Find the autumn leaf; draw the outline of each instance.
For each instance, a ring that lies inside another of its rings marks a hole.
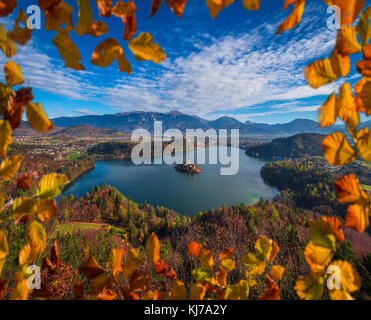
[[[35,212],[39,218],[42,222],[46,222],[53,218],[57,216],[57,209],[56,204],[54,199],[45,200],[41,199],[38,199],[35,208],[34,207]]]
[[[80,268],[81,268],[81,270],[89,280],[91,280],[99,276],[105,272],[105,271],[97,262],[94,257],[90,257]]]
[[[34,220],[28,224],[27,231],[27,236],[30,242],[31,248],[37,252],[37,255],[44,251],[46,244],[46,233],[44,228],[43,225],[35,220]]]
[[[235,268],[235,261],[234,261],[231,259],[224,259],[220,261],[220,267],[219,267],[221,271],[225,272],[229,272]]]
[[[344,226],[352,228],[359,232],[364,232],[364,230],[368,227],[369,223],[369,218],[371,214],[371,210],[370,205],[363,204],[359,204],[355,203],[357,204],[352,204],[348,206],[346,215],[345,220]]]
[[[177,279],[174,279],[173,282],[173,286],[171,292],[170,290],[169,299],[172,300],[185,300],[186,298],[186,293],[185,289],[184,284],[183,282]]]
[[[347,1],[341,0],[324,0],[325,3],[329,6],[330,6],[334,5],[339,7],[341,16],[341,25],[351,25],[358,16],[364,6],[366,2],[366,0],[345,0]]]
[[[149,258],[153,265],[154,264],[160,260],[160,243],[155,233],[152,233],[150,237],[148,239],[146,243],[146,246],[147,254]]]
[[[309,232],[310,234],[310,238],[315,246],[319,246],[327,248],[333,251],[335,251],[336,246],[335,243],[335,237],[332,226],[328,221],[324,220],[319,220],[317,221],[310,221],[310,228]]]
[[[23,190],[28,190],[30,189],[31,179],[29,175],[28,174],[24,174],[20,176],[14,181],[14,182],[17,188]]]
[[[339,117],[348,125],[352,128],[354,128],[358,126],[360,119],[357,110],[357,106],[355,98],[351,90],[350,84],[346,82],[340,87],[339,94],[336,100],[336,112]]]
[[[214,263],[211,251],[210,250],[202,249],[201,250],[198,257],[199,257],[201,264],[202,267],[207,270],[211,270]]]
[[[62,174],[51,173],[43,176],[38,185],[37,192],[38,197],[42,198],[43,199],[48,199],[53,198],[57,196],[61,193],[61,191],[64,186],[68,181],[66,175]]]
[[[219,259],[221,261],[225,259],[227,259],[233,256],[233,251],[234,253],[233,247],[228,247],[230,248],[225,248],[220,252]]]
[[[32,247],[30,243],[29,243],[25,245],[21,250],[18,257],[19,265],[22,266],[27,266],[31,264],[37,258],[38,254],[37,250]]]
[[[75,31],[78,35],[84,35],[91,34],[92,32],[92,25],[94,24],[93,13],[90,3],[90,1],[82,0],[77,0],[79,9],[78,15],[78,19]]]
[[[109,66],[115,59],[118,63],[120,72],[126,72],[130,75],[132,72],[130,64],[117,40],[111,38],[105,40],[97,46],[92,55],[91,63],[104,68]]]
[[[337,195],[337,199],[339,203],[343,203],[356,202],[362,201],[363,199],[367,199],[367,196],[362,189],[358,180],[354,174],[348,174],[335,181],[335,186]]]
[[[8,245],[7,238],[3,231],[0,230],[0,260],[5,259],[8,254],[9,248],[8,250]],[[0,272],[1,274],[1,269]]]
[[[331,249],[327,247],[319,246],[315,245],[311,240],[306,247],[304,251],[304,256],[311,270],[315,273],[323,273],[332,259],[334,251]]]
[[[347,56],[361,51],[361,47],[357,39],[357,33],[355,28],[351,26],[342,26],[338,31],[338,33],[336,41],[336,48],[343,56]]]
[[[11,219],[15,220],[16,224],[20,222],[27,222],[32,217],[35,212],[35,207],[37,203],[37,200],[29,197],[21,197],[23,198],[18,198],[14,200],[12,207],[12,214],[10,218]]]
[[[204,297],[206,293],[206,286],[199,283],[195,283],[191,288],[191,291],[190,300],[203,300]]]
[[[364,76],[367,77],[371,77],[371,59],[365,59],[360,61],[359,60],[356,64],[356,67],[359,73]]]
[[[321,216],[323,217],[319,218],[323,221],[325,221],[331,225],[332,227],[333,234],[334,234],[337,241],[341,242],[345,240],[344,237],[344,236],[341,223],[339,219],[337,217],[333,216],[329,217],[325,216]]]
[[[135,270],[133,274],[131,276],[129,283],[131,290],[143,291],[146,289],[148,281],[149,281],[150,277],[150,272],[144,271],[143,270],[141,271]]]
[[[0,177],[6,181],[12,179],[17,172],[24,157],[22,156],[13,156],[7,158],[1,163],[0,168]]]
[[[129,1],[124,3],[120,0],[118,0],[118,1],[112,12],[112,14],[117,15],[115,16],[121,17],[122,20],[125,24],[125,26],[123,38],[125,40],[130,40],[137,30],[137,27],[135,11],[137,11],[137,9],[134,2],[133,1]]]
[[[340,289],[329,289],[330,296],[332,300],[353,300],[349,293],[359,290],[361,285],[361,280],[357,272],[353,266],[349,262],[337,260],[331,263],[332,266],[337,266],[340,270],[339,274],[340,276]]]
[[[268,275],[267,275],[265,280],[268,287],[259,297],[260,300],[280,300],[280,290],[276,282]]]
[[[371,161],[371,133],[368,127],[365,127],[358,132],[358,138],[357,136],[356,146],[362,159],[366,161]]]
[[[194,241],[191,241],[188,246],[188,251],[187,251],[189,255],[194,256],[198,256],[202,247],[202,244],[198,243]]]
[[[24,277],[22,270],[19,270],[16,275],[16,280],[15,287],[10,296],[10,300],[27,300],[29,295],[29,291],[26,277]]]
[[[52,129],[53,128],[53,124],[48,118],[43,108],[41,103],[29,103],[26,107],[26,113],[29,125],[34,129],[40,132],[46,132]]]
[[[11,87],[13,86],[22,84],[24,81],[24,79],[21,72],[21,67],[17,64],[10,60],[4,65],[4,68],[5,78],[8,86]]]
[[[31,39],[32,35],[32,30],[27,27],[28,16],[26,14],[23,10],[24,9],[20,9],[18,16],[17,16],[13,30],[8,32],[7,34],[8,38],[17,43],[21,45],[24,45]],[[20,23],[24,23],[24,28],[20,27]]]
[[[7,35],[6,29],[1,24],[0,27],[0,49],[2,50],[6,57],[10,58],[18,52],[17,46],[14,43],[14,42],[9,39]]]
[[[139,249],[132,248],[128,253],[126,263],[124,264],[123,271],[123,278],[125,279],[131,276],[132,273],[140,266],[144,264],[144,262],[140,256],[139,251]]]
[[[0,0],[0,16],[3,17],[7,16],[13,12],[14,8],[18,7],[17,6],[17,0]]]
[[[259,259],[253,254],[252,253],[248,253],[248,254],[241,258],[241,262],[248,268],[249,272],[249,274],[254,275],[260,275],[264,272],[265,268],[265,262]]]
[[[183,12],[187,2],[187,0],[167,0],[167,4],[170,8],[179,18],[182,17]],[[225,1],[227,0],[223,0],[221,1]]]
[[[109,17],[111,16],[113,7],[112,0],[96,0],[97,6],[98,6],[99,14],[104,17]]]
[[[361,112],[365,112],[368,117],[371,113],[371,81],[369,78],[363,77],[362,79],[358,81],[354,88],[355,90],[356,96],[357,110]]]
[[[243,0],[243,4],[246,9],[249,10],[259,10],[260,5],[260,1],[262,0]]]
[[[297,294],[301,299],[310,300],[318,300],[322,297],[325,280],[321,274],[309,274],[305,276],[301,276],[296,280],[295,290]]]
[[[73,21],[72,19],[73,7],[67,4],[62,0],[57,6],[53,6],[51,10],[44,10],[45,18],[45,28],[47,31],[54,30],[58,31],[58,33],[63,33],[68,37],[68,33],[74,29]]]
[[[113,276],[115,278],[118,274],[119,273],[123,271],[122,265],[122,261],[124,253],[124,252],[123,248],[114,248],[116,249],[112,249],[112,250],[109,257],[109,268],[110,272]]]
[[[128,46],[133,53],[136,60],[141,61],[150,60],[156,63],[160,63],[164,61],[166,57],[166,55],[162,48],[157,44],[153,43],[153,38],[151,34],[145,32],[140,34],[137,38],[131,39]]]
[[[272,240],[269,239],[264,236],[260,236],[256,242],[255,245],[255,249],[258,255],[264,260],[268,260],[271,254],[272,248]]]
[[[293,10],[283,23],[280,24],[276,32],[276,34],[278,34],[286,30],[294,28],[300,21],[303,13],[305,4],[305,0],[296,0],[294,3],[294,7]],[[294,1],[290,0],[286,0],[284,5],[284,9],[286,9],[288,5],[287,4],[287,3],[291,3]]]
[[[13,94],[13,90],[8,86],[0,82],[0,115],[4,115],[5,112],[7,108],[8,104],[9,97]]]
[[[0,279],[0,300],[3,299],[4,296],[7,289],[7,282],[9,281]],[[0,275],[1,273],[1,268],[2,270],[1,263],[1,259],[0,262]]]
[[[92,25],[92,32],[93,36],[98,37],[104,34],[108,33],[109,30],[108,27],[103,21],[99,20],[97,22]]]
[[[150,14],[151,17],[157,13],[160,8],[162,4],[162,0],[153,0]]]
[[[279,265],[273,265],[271,268],[269,275],[273,280],[282,280],[282,278],[285,268]]]
[[[326,84],[332,82],[338,78],[332,69],[330,60],[327,58],[324,60],[317,60],[307,66],[304,71],[304,75],[307,82],[312,88],[317,88]]]
[[[349,74],[350,68],[350,60],[349,56],[342,56],[339,51],[335,48],[332,53],[330,57],[331,66],[334,73],[337,77],[344,77]]]
[[[12,129],[10,125],[9,121],[5,120],[0,120],[0,157],[5,157],[7,153],[7,146],[13,143],[12,134]]]
[[[82,59],[80,52],[78,48],[74,43],[66,32],[59,32],[56,37],[52,41],[54,45],[55,45],[65,64],[66,68],[71,68],[77,70],[84,70],[83,66],[80,62]]]
[[[344,165],[350,163],[354,161],[356,157],[356,153],[349,144],[347,138],[343,133],[339,132],[335,132],[328,136],[323,140],[322,145],[324,151],[324,155],[327,161],[333,166],[339,166]]]
[[[206,0],[206,3],[209,9],[210,14],[213,19],[215,19],[219,12],[221,10],[228,6],[234,2],[234,0]]]
[[[369,7],[363,11],[361,15],[360,19],[357,25],[356,29],[362,42],[363,47],[365,47],[368,43],[371,37],[371,7]]]
[[[333,125],[336,121],[337,116],[336,111],[336,96],[334,91],[326,100],[319,110],[318,117],[318,121],[320,125],[320,127],[325,127]]]

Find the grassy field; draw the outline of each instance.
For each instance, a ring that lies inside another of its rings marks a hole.
[[[112,226],[107,224],[91,223],[67,223],[56,226],[55,230],[51,238],[53,239],[56,237],[57,233],[64,234],[64,233],[71,234],[76,233],[74,232],[89,230],[94,229],[96,230],[104,228],[108,228],[108,230],[112,230],[117,235],[121,236],[126,233],[123,229]]]

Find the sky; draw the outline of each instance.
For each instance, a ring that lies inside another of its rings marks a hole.
[[[57,31],[45,31],[42,24],[41,30],[35,30],[31,41],[19,49],[19,53],[11,59],[21,65],[26,84],[34,88],[35,101],[42,102],[49,118],[138,111],[170,112],[177,111],[209,119],[230,116],[244,122],[248,120],[261,123],[286,123],[296,118],[317,119],[317,111],[327,97],[345,81],[355,84],[360,78],[353,64],[362,58],[360,54],[352,56],[352,69],[347,77],[317,89],[311,89],[305,82],[303,71],[305,66],[313,61],[330,55],[335,43],[336,31],[327,28],[327,21],[331,15],[322,0],[307,1],[302,20],[295,29],[274,35],[278,25],[291,13],[292,6],[282,11],[284,0],[261,0],[260,11],[248,11],[242,5],[242,1],[238,0],[220,12],[216,19],[211,18],[205,0],[188,0],[182,19],[178,18],[164,2],[158,13],[153,18],[149,17],[151,0],[136,0],[138,31],[136,36],[143,32],[150,32],[167,54],[167,58],[161,65],[148,61],[136,61],[123,38],[124,25],[119,17],[101,18],[95,8],[95,1],[91,1],[95,20],[103,19],[110,28],[110,32],[98,38],[91,36],[78,36],[72,31],[71,38],[79,46],[86,71],[67,69],[51,41]],[[100,42],[111,37],[118,39],[133,69],[133,74],[120,73],[116,61],[109,67],[104,69],[90,63],[91,53]],[[0,23],[10,29],[18,13],[16,10],[10,17],[0,19]],[[37,0],[21,0],[21,6],[25,11],[29,5],[37,4]],[[75,7],[73,23],[77,22],[77,0],[64,0]],[[6,58],[1,52],[0,63],[6,63]],[[4,80],[4,74],[0,70],[0,78]]]

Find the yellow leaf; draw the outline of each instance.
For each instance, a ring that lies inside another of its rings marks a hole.
[[[35,220],[34,220],[28,224],[27,231],[27,235],[30,242],[30,244],[32,248],[37,254],[38,255],[44,251],[46,244],[46,233],[44,228],[43,225]]]
[[[285,268],[279,265],[273,265],[271,268],[269,275],[273,280],[282,280],[282,278]]]
[[[317,60],[307,66],[304,71],[304,75],[307,82],[312,88],[317,88],[326,84],[332,82],[337,79],[337,75],[333,72],[330,60],[327,58],[324,60]]]
[[[23,271],[19,270],[16,276],[17,280],[16,283],[15,288],[12,292],[10,296],[10,300],[26,300],[28,299],[29,291],[27,282],[27,278],[22,275],[21,272]]]
[[[143,32],[136,38],[130,40],[128,45],[130,49],[133,53],[136,60],[141,61],[150,60],[156,63],[160,63],[164,61],[166,57],[166,55],[162,48],[157,44],[153,43],[153,36],[149,33]]]
[[[356,153],[349,144],[345,135],[339,132],[335,132],[328,136],[323,140],[322,145],[324,151],[324,155],[327,161],[333,166],[341,166],[350,163],[354,161],[356,157]]]
[[[139,249],[136,249],[134,248],[129,251],[127,256],[127,260],[124,266],[123,271],[123,278],[125,279],[132,275],[133,272],[138,269],[138,267],[144,264],[144,262],[140,256],[139,251]]]
[[[363,112],[365,112],[367,116],[371,115],[371,80],[368,78],[364,77],[359,81],[358,81],[354,88],[355,90],[356,96],[356,100],[358,111]]]
[[[365,127],[358,132],[358,138],[357,136],[356,146],[362,159],[366,161],[371,161],[371,132],[370,132],[368,127]]]
[[[46,132],[52,129],[53,125],[53,124],[48,118],[43,108],[41,103],[29,103],[26,107],[26,113],[29,125],[36,130],[40,132]]]
[[[234,0],[206,0],[206,3],[209,9],[210,15],[211,15],[213,19],[218,15],[219,11],[223,9],[228,6],[234,2]]]
[[[335,5],[340,8],[341,20],[341,25],[351,25],[358,16],[365,4],[366,0],[324,0],[324,1],[328,6]]]
[[[318,300],[322,297],[324,285],[325,281],[322,275],[310,274],[308,275],[299,277],[296,282],[295,289],[297,294],[301,299],[310,300]]]
[[[258,255],[264,260],[268,260],[271,254],[272,250],[272,240],[269,239],[264,236],[260,236],[256,242],[255,245],[255,249]]]
[[[84,70],[83,65],[79,62],[82,58],[78,48],[74,43],[69,36],[67,32],[59,32],[55,38],[54,37],[52,41],[58,50],[59,53],[64,61],[67,68],[71,68],[77,70]]]
[[[358,180],[354,174],[348,174],[335,181],[335,185],[337,196],[337,200],[341,203],[358,202],[358,201],[362,202],[363,199],[367,199],[367,196],[362,189]]]
[[[314,245],[312,241],[310,241],[306,247],[304,251],[304,255],[307,262],[311,269],[314,273],[323,273],[326,269],[329,263],[330,263],[334,252],[330,249],[325,247],[319,246]]]
[[[170,292],[169,299],[172,300],[186,300],[186,293],[185,289],[184,284],[183,282],[176,279],[174,279],[173,282],[173,287],[171,291]]]
[[[37,193],[38,196],[43,199],[49,199],[53,198],[57,196],[61,193],[61,191],[64,186],[68,181],[67,177],[63,174],[59,174],[53,173],[52,174],[48,174],[44,176],[43,177],[38,184]]]
[[[243,0],[243,4],[246,9],[249,10],[259,10],[260,6],[260,1],[262,0]]]
[[[35,207],[34,208],[35,212],[39,218],[42,222],[46,222],[53,218],[57,216],[57,209],[56,204],[54,199],[49,200],[37,199],[37,202]]]
[[[8,100],[11,95],[12,95],[13,91],[10,87],[0,82],[0,115],[4,115],[8,105]]]
[[[8,254],[8,244],[6,235],[2,232],[4,231],[0,231],[0,260],[5,259],[5,258]]]
[[[18,258],[20,266],[27,266],[29,265],[36,259],[37,255],[38,255],[36,250],[28,243],[22,248],[19,254]]]
[[[12,129],[8,120],[0,120],[0,157],[5,157],[7,153],[7,146],[13,143],[12,134]]]
[[[104,68],[108,67],[115,59],[118,63],[120,72],[126,72],[130,75],[132,72],[130,64],[117,40],[111,38],[104,41],[97,46],[92,55],[91,63]]]
[[[248,268],[249,272],[249,274],[254,275],[260,275],[264,272],[265,268],[266,265],[264,261],[262,261],[255,256],[254,254],[250,253],[247,254],[247,255],[241,258],[241,262]]]
[[[318,121],[321,127],[325,127],[333,125],[336,121],[337,114],[336,113],[336,96],[334,91],[326,100],[319,110],[319,112]]]
[[[337,77],[344,77],[349,74],[350,68],[350,60],[349,56],[342,56],[339,51],[335,48],[332,53],[330,57],[331,66],[334,73]]]
[[[24,9],[20,9],[18,16],[17,16],[13,30],[8,32],[8,35],[7,33],[8,38],[21,45],[24,45],[31,39],[32,35],[32,30],[27,27],[28,16],[26,14],[23,10]],[[21,28],[20,24],[21,22],[24,24],[24,28]]]
[[[24,157],[22,156],[13,156],[7,158],[1,163],[0,168],[0,174],[1,178],[7,181],[13,178],[14,176],[17,172]]]
[[[21,85],[24,81],[24,79],[21,72],[21,67],[17,64],[10,60],[4,65],[4,68],[5,78],[8,85],[10,87],[17,85]]]
[[[371,7],[368,7],[368,8],[364,10],[357,25],[356,29],[360,37],[363,46],[367,45],[371,37]]]
[[[369,223],[369,217],[371,214],[371,210],[370,205],[358,204],[353,204],[349,206],[348,206],[344,225],[345,227],[349,227],[353,228],[357,231],[360,232],[364,232],[364,230],[368,227]]]
[[[16,221],[14,222],[16,223],[23,222],[27,222],[33,215],[35,211],[35,207],[37,203],[37,200],[29,197],[21,197],[23,198],[18,198],[14,200],[12,207],[12,214],[10,218]]]
[[[206,287],[203,285],[199,283],[197,283],[193,285],[191,289],[191,294],[190,299],[193,300],[203,300],[204,297],[206,292]]]
[[[249,286],[246,280],[239,280],[241,281],[233,285],[230,285],[226,288],[225,299],[230,300],[246,300],[248,299],[249,291]]]
[[[199,254],[199,258],[201,263],[201,265],[204,269],[211,270],[212,270],[213,263],[214,264],[212,255],[211,251],[205,249],[201,249],[201,250]]]
[[[359,290],[361,285],[361,280],[357,272],[349,262],[337,260],[333,262],[332,261],[331,266],[337,266],[339,269],[339,274],[341,279],[340,282],[340,289],[335,289],[329,290],[331,299],[335,300],[339,299],[352,299],[348,294],[355,291]],[[340,293],[341,290],[344,293]]]
[[[305,4],[305,0],[297,0],[294,2],[294,6],[293,10],[283,23],[280,24],[277,31],[276,30],[276,34],[278,34],[286,30],[294,28],[300,21],[303,13]],[[293,1],[287,0],[286,1],[292,2]],[[286,8],[287,6],[283,7]]]
[[[344,236],[341,223],[339,219],[337,217],[333,216],[330,217],[326,216],[322,216],[320,219],[327,222],[332,226],[332,230],[335,237],[337,241],[341,242],[345,240],[344,237]]]
[[[67,34],[74,29],[72,18],[73,7],[67,4],[62,0],[54,10],[48,10],[44,11],[45,17],[45,29],[48,31],[55,30],[59,33],[63,32],[63,33]]]
[[[336,102],[336,112],[339,117],[348,125],[352,128],[354,128],[358,126],[360,120],[358,115],[356,101],[354,97],[349,83],[344,83],[340,88],[338,96]]]
[[[15,46],[14,42],[9,39],[7,35],[6,29],[1,25],[0,26],[0,49],[2,50],[6,57],[10,58],[11,57],[16,54],[18,50],[16,44]]]
[[[154,264],[160,260],[160,243],[155,233],[152,233],[150,237],[148,239],[146,243],[147,254],[152,264]]]
[[[0,277],[3,269],[3,267],[6,261],[5,257],[4,259],[0,259]]]
[[[315,246],[320,246],[335,251],[336,245],[335,237],[332,226],[328,221],[324,220],[318,220],[316,221],[310,221],[310,238]]]
[[[338,33],[336,41],[336,47],[339,52],[344,56],[347,56],[358,52],[361,51],[361,47],[357,39],[357,35],[356,30],[354,27],[350,26],[342,26],[338,31]]]
[[[123,271],[122,265],[122,261],[124,253],[124,252],[123,248],[116,248],[111,251],[109,259],[109,269],[114,278],[119,273]]]
[[[235,261],[234,261],[231,259],[224,259],[220,261],[220,267],[221,271],[225,272],[229,272],[235,268]]]
[[[84,35],[91,34],[92,30],[92,26],[94,22],[92,9],[90,3],[90,1],[82,0],[77,0],[79,8],[78,19],[77,25],[75,29],[76,33],[79,35]]]

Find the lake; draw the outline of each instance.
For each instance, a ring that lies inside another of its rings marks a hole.
[[[260,168],[267,162],[257,159],[248,157],[243,149],[239,149],[239,170],[236,175],[226,176],[220,175],[220,165],[199,165],[203,173],[196,175],[190,175],[175,170],[172,165],[135,165],[129,160],[97,161],[94,169],[79,177],[62,195],[72,194],[76,196],[83,196],[94,186],[98,186],[105,183],[114,187],[137,203],[146,202],[154,206],[164,206],[182,214],[190,215],[210,209],[216,209],[223,205],[234,205],[242,203],[249,204],[256,203],[260,197],[264,199],[270,199],[279,192],[275,189],[265,184],[260,176]],[[223,147],[219,148],[227,148],[230,153],[230,147]]]

